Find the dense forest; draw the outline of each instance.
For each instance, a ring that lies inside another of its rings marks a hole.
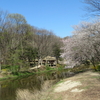
[[[11,67],[12,65],[12,69],[15,68],[16,70],[20,70],[21,68],[30,67],[30,62],[35,60],[36,59],[42,59],[47,56],[52,56],[57,58],[55,59],[59,59],[61,50],[60,49],[61,45],[62,46],[61,38],[57,36],[51,31],[49,31],[45,29],[39,29],[35,27],[28,24],[25,18],[25,17],[20,14],[11,14],[7,12],[3,11],[0,11],[0,59],[1,65],[0,69],[6,67]]]

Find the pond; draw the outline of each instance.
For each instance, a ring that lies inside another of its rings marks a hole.
[[[39,74],[35,75],[33,75],[25,77],[19,79],[19,78],[17,79],[9,80],[2,82],[0,82],[0,100],[16,100],[16,91],[19,89],[23,89],[21,90],[26,89],[33,91],[34,92],[35,90],[39,90],[37,91],[41,90],[42,86],[45,82],[46,81],[48,80],[49,81],[53,80],[53,83],[51,84],[54,84],[60,80],[62,78],[68,77],[68,73],[67,75],[66,72],[59,72],[50,74],[49,71],[48,73],[44,73],[40,75],[41,74],[37,75]]]

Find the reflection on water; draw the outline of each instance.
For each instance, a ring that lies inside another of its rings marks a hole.
[[[16,91],[18,88],[23,89],[29,89],[34,90],[35,88],[39,90],[40,88],[41,90],[41,80],[37,79],[36,80],[36,76],[28,76],[30,77],[19,79],[7,81],[3,83],[1,83],[0,92],[1,90],[0,96],[0,100],[15,100],[16,95]]]
[[[51,81],[49,80],[55,80],[56,83],[60,78],[62,78],[66,77],[66,73],[62,73],[62,74],[58,72],[58,73],[55,74],[55,73],[50,74],[48,71],[48,73],[41,75],[33,75],[26,77],[20,79],[8,80],[2,83],[0,83],[0,100],[16,100],[16,91],[21,90],[30,90],[34,92],[36,90],[40,90],[42,85],[44,84],[45,80]]]

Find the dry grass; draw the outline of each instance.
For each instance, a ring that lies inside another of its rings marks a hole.
[[[73,82],[77,81],[81,83],[81,85],[78,85],[72,88],[70,88],[64,91],[59,92],[61,93],[56,92],[53,94],[63,98],[59,99],[62,100],[100,100],[100,92],[99,94],[100,90],[100,74],[93,72],[88,71],[88,72],[81,73],[79,74],[64,80],[65,82],[69,80],[71,80]],[[64,88],[68,86],[67,83],[65,87],[63,84],[62,88],[66,89]],[[54,87],[56,88],[54,90],[57,88],[59,87]]]
[[[47,81],[43,84],[42,89],[41,91],[35,90],[33,93],[31,90],[25,89],[24,90],[20,89],[17,90],[16,93],[17,96],[16,97],[17,100],[51,100],[49,96],[49,94],[51,91],[50,87],[52,86],[53,80],[49,81]]]
[[[68,80],[68,81],[63,82],[59,84],[58,85],[54,90],[54,92],[60,92],[65,91],[71,89],[80,85],[82,85],[81,82]]]

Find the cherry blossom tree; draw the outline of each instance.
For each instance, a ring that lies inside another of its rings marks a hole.
[[[69,62],[69,64],[73,65],[85,63],[88,60],[92,63],[95,69],[96,69],[96,65],[99,61],[100,63],[100,49],[99,51],[100,47],[100,22],[99,20],[92,23],[84,22],[81,23],[81,24],[74,26],[74,29],[73,36],[68,38],[64,40],[63,41],[64,45],[63,50],[64,48],[64,53],[62,55],[65,59],[66,57],[67,62]]]

